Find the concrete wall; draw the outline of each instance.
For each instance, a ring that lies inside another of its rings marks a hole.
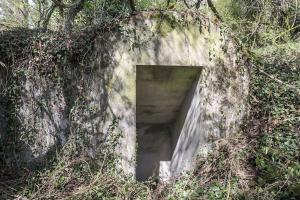
[[[179,110],[194,80],[198,77],[200,73],[201,67],[181,66],[137,66],[136,81],[136,123],[162,124],[166,123],[170,123],[174,121]]]
[[[23,145],[26,156],[19,156],[29,162],[47,157],[48,153],[55,150],[57,146],[63,146],[73,139],[77,141],[75,146],[89,155],[96,158],[98,153],[102,150],[101,141],[110,130],[110,126],[118,119],[118,124],[115,130],[122,133],[121,145],[119,151],[121,158],[120,165],[126,173],[135,176],[136,162],[136,65],[181,66],[202,66],[202,72],[200,76],[195,95],[199,96],[200,100],[192,104],[193,110],[189,111],[183,127],[193,127],[196,131],[182,132],[179,138],[182,147],[186,146],[185,137],[189,142],[192,137],[196,137],[200,144],[209,144],[221,137],[225,137],[238,131],[241,122],[246,112],[249,79],[247,69],[239,53],[236,49],[233,41],[228,38],[215,20],[208,20],[204,16],[195,21],[193,17],[171,12],[167,12],[162,16],[156,13],[152,14],[147,13],[135,16],[119,30],[100,35],[95,40],[95,48],[89,64],[82,69],[69,63],[64,66],[65,71],[57,70],[52,77],[35,74],[40,67],[32,68],[26,67],[20,73],[20,100],[17,110],[20,115],[19,123],[21,127],[19,140]],[[71,151],[77,152],[72,145]],[[202,147],[195,144],[195,149]],[[183,24],[182,19],[188,20]],[[194,115],[198,116],[195,120]]]
[[[176,177],[182,173],[192,168],[193,164],[198,153],[200,148],[208,148],[204,145],[208,145],[205,131],[205,127],[202,124],[204,120],[200,118],[204,114],[201,109],[201,104],[203,100],[201,94],[200,81],[198,78],[194,83],[187,96],[183,104],[173,127],[173,133],[172,137],[173,141],[173,150],[172,159],[170,165],[170,171],[171,176]]]
[[[160,165],[160,161],[170,161],[172,156],[171,147],[171,136],[170,127],[165,124],[137,124],[137,142],[138,146],[137,155],[136,180],[143,181],[147,180],[150,176],[157,177],[159,176]]]
[[[248,91],[248,75],[247,68],[239,58],[239,54],[236,50],[233,42],[224,36],[219,26],[205,21],[201,26],[196,23],[192,23],[186,26],[172,28],[168,27],[168,22],[162,22],[155,20],[146,20],[134,19],[136,37],[141,41],[148,41],[130,51],[123,51],[123,43],[121,48],[116,51],[118,61],[112,81],[123,86],[122,94],[113,92],[109,93],[110,99],[114,113],[120,114],[121,122],[120,127],[123,131],[124,156],[123,169],[134,173],[134,161],[131,163],[127,160],[134,160],[135,150],[135,113],[136,95],[132,93],[135,86],[135,73],[129,73],[136,71],[135,65],[187,66],[202,66],[203,68],[196,90],[198,98],[198,102],[192,102],[192,108],[188,115],[187,120],[184,124],[184,128],[193,128],[198,130],[188,132],[189,135],[182,134],[180,141],[182,147],[187,146],[189,142],[183,142],[183,137],[189,141],[195,137],[196,142],[191,153],[193,158],[198,150],[203,149],[217,139],[237,132],[240,124],[246,112],[246,106]],[[152,30],[159,29],[165,26],[168,31],[161,34],[152,34]],[[181,160],[174,155],[174,160],[173,165]],[[178,157],[183,158],[186,154],[182,154]],[[124,100],[125,96],[130,102]],[[180,171],[173,168],[174,172]],[[197,115],[196,119],[192,115]],[[176,150],[176,154],[181,151]],[[197,144],[203,144],[199,147]],[[118,96],[122,95],[123,99]],[[148,32],[151,36],[147,36]]]

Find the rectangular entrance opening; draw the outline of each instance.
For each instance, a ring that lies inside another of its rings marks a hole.
[[[185,116],[194,93],[199,77],[201,71],[201,67],[181,66],[137,66],[136,75],[136,116],[137,150],[136,180],[140,181],[144,181],[151,177],[157,177],[164,178],[170,176],[170,164],[172,159],[173,153],[178,141],[180,131],[178,131],[178,119],[185,118]]]

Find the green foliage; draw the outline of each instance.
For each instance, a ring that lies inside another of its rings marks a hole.
[[[254,64],[255,68],[251,70],[252,77],[251,88],[251,117],[252,123],[250,123],[251,130],[250,134],[255,135],[260,135],[257,139],[257,150],[253,156],[254,166],[258,170],[256,187],[257,193],[254,197],[260,199],[288,199],[299,198],[299,193],[300,189],[299,184],[299,168],[300,164],[299,153],[300,131],[299,127],[300,115],[300,70],[299,65],[300,61],[299,40],[299,15],[300,9],[298,1],[294,0],[288,1],[274,1],[266,0],[244,1],[237,1],[227,0],[225,1],[219,1],[216,5],[227,25],[234,31],[233,35],[237,38],[247,51],[251,52],[250,60]]]
[[[295,133],[285,132],[289,130],[280,129],[275,131],[270,135],[266,134],[261,140],[260,149],[258,150],[258,154],[255,161],[257,166],[261,171],[262,173],[259,180],[263,184],[273,182],[277,180],[292,179],[299,179],[300,172],[299,154],[299,145],[300,139]]]
[[[116,153],[116,148],[119,144],[121,135],[116,129],[119,120],[115,120],[111,125],[107,134],[107,138],[102,145],[103,151],[99,152],[96,159],[92,159],[84,155],[84,152],[79,152],[81,144],[83,148],[87,145],[81,142],[82,137],[72,137],[72,135],[61,151],[57,153],[53,159],[48,161],[47,167],[43,169],[35,171],[31,171],[29,175],[23,172],[23,177],[19,177],[17,184],[14,188],[6,188],[3,193],[2,187],[0,187],[0,198],[18,197],[33,199],[55,199],[65,197],[69,199],[95,199],[100,198],[119,199],[125,196],[134,198],[139,197],[145,199],[149,193],[146,187],[141,184],[134,182],[131,177],[126,177],[120,170],[118,166],[119,161],[119,157]]]
[[[167,1],[163,0],[155,0],[151,1],[147,0],[138,0],[136,1],[138,9],[141,10],[155,10],[153,9],[163,10],[168,9],[168,6],[172,6],[175,6],[176,2],[175,0],[171,0],[169,4],[169,5],[166,4],[168,4]]]
[[[253,75],[252,88],[255,99],[251,99],[253,108],[257,109],[254,113],[261,122],[259,133],[261,137],[258,142],[258,148],[255,157],[255,165],[258,171],[257,184],[258,195],[264,195],[269,194],[272,198],[285,199],[289,199],[298,198],[300,189],[299,184],[300,176],[300,151],[299,147],[300,137],[299,125],[300,117],[300,98],[299,94],[300,89],[299,85],[300,81],[299,58],[299,49],[295,48],[300,44],[294,43],[289,43],[285,45],[277,47],[260,49],[256,51],[256,55],[260,55],[256,58],[260,63],[260,69],[254,71]]]
[[[299,36],[300,24],[299,18],[300,6],[297,0],[283,1],[261,0],[257,0],[253,1],[249,0],[224,0],[214,3],[220,12],[225,22],[234,30],[234,34],[239,38],[242,43],[252,49],[254,48],[283,43],[287,43],[290,39],[294,39]]]
[[[76,0],[68,0],[56,1],[66,5],[61,7],[55,4],[53,0],[16,0],[8,1],[2,0],[0,3],[0,7],[2,10],[2,15],[0,18],[0,23],[3,27],[3,29],[7,29],[15,27],[30,28],[34,29],[37,28],[47,28],[51,30],[58,31],[62,30],[67,17],[69,6],[77,2]],[[121,19],[131,17],[132,12],[129,0],[84,0],[83,5],[79,12],[76,15],[74,22],[72,21],[75,31],[91,26],[105,27]],[[135,3],[135,12],[160,10],[161,11],[169,10],[178,11],[183,11],[187,9],[187,5],[183,2],[192,2],[190,8],[194,9],[196,4],[195,1],[181,0],[180,1],[172,0],[167,1],[163,0],[156,0],[152,1],[148,0],[136,0]]]

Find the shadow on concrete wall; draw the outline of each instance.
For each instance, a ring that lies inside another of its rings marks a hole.
[[[102,131],[100,126],[107,120],[107,113],[114,115],[109,107],[107,86],[114,73],[114,67],[118,65],[110,54],[114,52],[115,44],[119,39],[119,35],[115,34],[115,39],[110,40],[104,39],[109,37],[97,37],[95,42],[99,46],[94,46],[84,65],[82,65],[82,60],[78,60],[77,55],[71,50],[66,57],[65,62],[56,62],[55,71],[50,76],[39,73],[39,67],[30,68],[29,61],[20,63],[18,74],[14,77],[10,74],[8,86],[3,87],[4,73],[1,73],[0,98],[0,163],[1,179],[9,178],[9,175],[17,175],[17,172],[24,167],[35,169],[46,168],[49,162],[62,148],[70,140],[75,138],[81,146],[78,150],[82,152],[88,153],[92,156],[97,156],[97,151],[102,146],[98,144],[103,142],[107,136]],[[5,87],[17,87],[16,93],[11,96],[4,96],[3,92]],[[13,68],[17,63],[11,63],[7,61],[6,66]],[[27,41],[29,46],[34,42],[31,37],[31,41]],[[123,88],[119,87],[114,88],[117,92]],[[87,151],[93,151],[91,154]],[[92,150],[87,148],[90,146]]]

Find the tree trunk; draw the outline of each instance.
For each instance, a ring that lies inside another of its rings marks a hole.
[[[75,18],[79,12],[83,9],[83,7],[85,0],[74,0],[73,4],[68,7],[68,11],[67,11],[64,23],[64,31],[66,34],[70,34],[72,32],[73,26],[73,25]]]
[[[61,15],[63,19],[63,30],[66,34],[70,34],[72,32],[74,20],[77,15],[83,8],[83,7],[85,0],[73,0],[71,4],[69,5],[64,4],[62,1],[63,0],[52,0],[55,5],[59,8]],[[63,11],[66,10],[66,13],[64,18]]]
[[[130,7],[131,9],[131,13],[133,13],[137,10],[135,8],[135,4],[134,0],[129,0]]]
[[[29,28],[29,4],[28,0],[23,0],[22,2],[22,6],[21,10],[20,10],[23,16],[23,26],[27,28]]]
[[[52,7],[50,7],[48,12],[47,13],[45,18],[42,24],[42,28],[45,29],[47,29],[49,23],[52,15],[54,11],[57,6],[54,4],[52,5],[50,6]]]

